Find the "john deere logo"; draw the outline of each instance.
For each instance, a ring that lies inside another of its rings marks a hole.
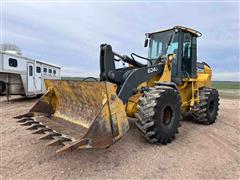
[[[155,67],[151,68],[149,68],[148,71],[148,73],[152,73],[157,71],[159,70]]]

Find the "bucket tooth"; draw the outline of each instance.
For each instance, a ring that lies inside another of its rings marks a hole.
[[[37,129],[41,127],[45,127],[45,126],[41,124],[34,123],[29,127],[28,126],[27,130],[33,130]]]
[[[44,127],[41,127],[39,128],[33,132],[31,133],[34,134],[45,134],[45,132],[49,131],[53,131],[49,129]]]
[[[59,153],[63,153],[67,152],[72,151],[75,149],[76,149],[80,146],[84,146],[88,144],[89,143],[88,139],[84,139],[80,140],[72,140],[72,142],[66,142],[64,143],[63,141],[64,146],[57,150],[56,152]]]
[[[16,119],[29,118],[33,117],[35,115],[31,112],[29,112],[22,115],[16,116],[14,118]]]
[[[25,122],[19,125],[24,126],[29,126],[33,124],[37,124],[40,123],[33,120],[27,120],[29,121],[25,121]]]
[[[46,144],[48,146],[63,145],[63,142],[70,141],[71,141],[71,139],[60,136],[58,136],[53,138],[55,139]]]
[[[40,140],[47,139],[54,139],[54,136],[61,136],[61,134],[54,132],[47,132],[45,135],[39,138]]]
[[[27,122],[25,121],[34,120],[31,118],[22,118],[24,119],[17,120],[17,122],[22,123]]]

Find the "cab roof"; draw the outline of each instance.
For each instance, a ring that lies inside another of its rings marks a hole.
[[[162,32],[171,30],[176,29],[180,29],[186,31],[195,35],[198,37],[201,37],[202,35],[200,32],[191,28],[186,27],[177,25],[177,26],[172,27],[174,28],[166,29],[150,33],[146,33],[146,36],[149,36],[153,34]]]

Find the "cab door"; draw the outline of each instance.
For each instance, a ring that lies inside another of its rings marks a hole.
[[[27,78],[27,88],[28,92],[33,93],[34,91],[34,64],[32,63],[28,63],[27,65],[28,69],[27,67],[28,70],[27,75],[28,73]]]
[[[183,35],[183,41],[182,48],[183,46],[182,53],[182,73],[183,77],[188,78],[195,78],[196,76],[196,64],[197,60],[196,47],[196,36],[192,35],[191,33],[185,32]]]

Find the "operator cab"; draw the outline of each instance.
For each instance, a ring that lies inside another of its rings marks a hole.
[[[196,66],[197,62],[197,37],[201,37],[201,33],[195,30],[188,28],[180,26],[175,26],[174,28],[157,32],[147,33],[146,36],[145,47],[149,46],[148,47],[148,57],[154,64],[162,61],[166,60],[167,55],[172,54],[175,58],[172,63],[172,81],[177,84],[181,84],[184,78],[196,78],[197,68]]]

